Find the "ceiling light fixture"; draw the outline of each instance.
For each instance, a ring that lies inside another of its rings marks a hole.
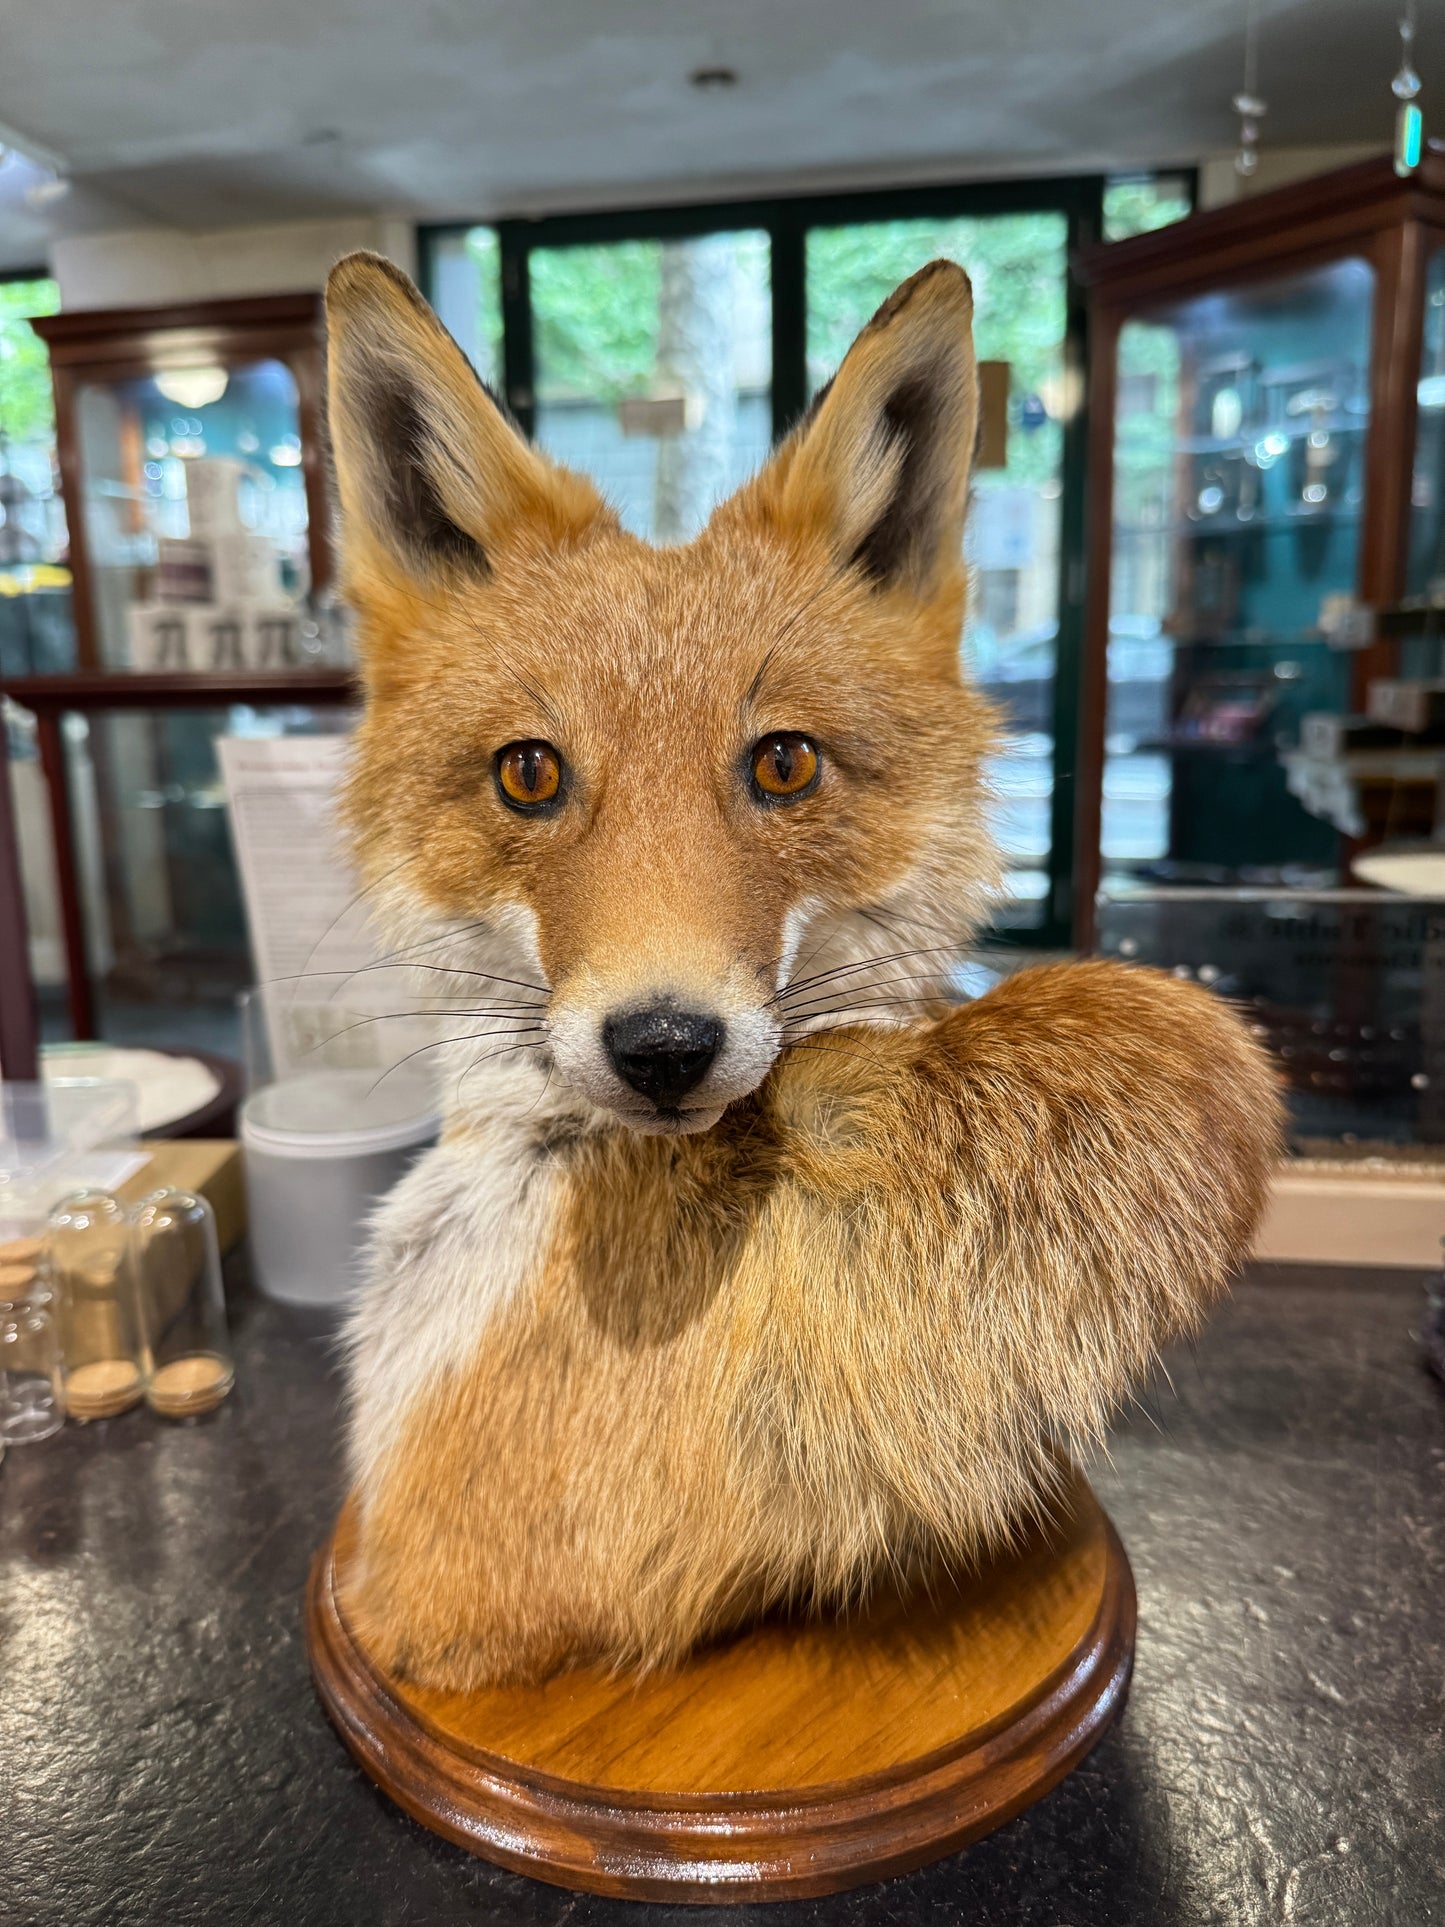
[[[226,391],[229,379],[227,371],[218,364],[164,370],[154,375],[155,385],[163,397],[188,410],[198,410],[220,400]]]
[[[1427,842],[1382,844],[1353,859],[1351,868],[1357,879],[1401,895],[1439,898],[1445,891],[1445,845]]]
[[[25,189],[24,198],[31,210],[40,211],[65,198],[71,192],[71,184],[69,180],[56,174],[35,182]]]

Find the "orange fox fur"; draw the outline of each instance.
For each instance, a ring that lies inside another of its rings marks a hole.
[[[982,772],[992,718],[960,679],[961,541],[975,413],[970,290],[961,269],[934,262],[883,305],[799,430],[690,545],[656,551],[625,533],[587,481],[556,468],[517,436],[405,277],[372,256],[341,262],[329,286],[331,421],[349,593],[358,614],[367,699],[348,802],[358,853],[398,950],[468,1002],[447,1133],[383,1209],[352,1337],[352,1454],[361,1509],[360,1630],[386,1665],[449,1688],[544,1674],[580,1659],[655,1665],[780,1600],[846,1602],[885,1569],[923,1575],[982,1556],[1048,1495],[1057,1448],[1087,1447],[1164,1339],[1193,1327],[1248,1245],[1279,1134],[1273,1077],[1242,1026],[1217,999],[1160,975],[1093,962],[1023,971],[962,1009],[946,1005],[947,974],[996,880]],[[618,1079],[600,1042],[608,1016],[656,1000],[714,1014],[726,1039],[687,1107],[654,1104]],[[748,788],[749,746],[781,729],[806,735],[822,757],[816,789],[778,808]],[[497,753],[532,740],[552,744],[567,775],[554,807],[519,815],[498,794]]]

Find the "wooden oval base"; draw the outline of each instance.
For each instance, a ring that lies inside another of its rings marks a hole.
[[[573,1889],[669,1901],[744,1901],[826,1894],[912,1868],[978,1839],[1048,1791],[1085,1755],[1121,1708],[1132,1661],[1136,1600],[1127,1558],[1111,1525],[1081,1477],[1054,1525],[956,1591],[931,1600],[880,1598],[855,1616],[771,1622],[696,1654],[677,1671],[638,1677],[580,1668],[540,1685],[448,1695],[382,1676],[350,1632],[344,1609],[353,1538],[349,1508],[314,1566],[307,1602],[308,1647],[319,1695],[349,1748],[379,1786],[425,1826],[502,1865]]]

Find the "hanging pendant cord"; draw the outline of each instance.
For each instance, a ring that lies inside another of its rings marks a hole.
[[[1246,12],[1242,94],[1252,100],[1258,96],[1258,0],[1246,0]]]

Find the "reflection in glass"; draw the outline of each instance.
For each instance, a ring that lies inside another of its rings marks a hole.
[[[309,589],[308,522],[296,384],[285,364],[268,360],[229,369],[206,363],[80,387],[77,399],[88,545],[101,658],[105,667],[214,672],[295,667],[306,660],[300,604]]]
[[[215,742],[222,735],[270,736],[342,729],[348,720],[342,709],[233,705],[211,710],[123,712],[66,717],[65,730],[85,928],[101,1035],[110,1042],[234,1051],[239,1037],[235,998],[253,978],[241,889],[232,851]],[[48,1035],[64,1034],[62,999],[42,980],[42,1017]]]
[[[1355,593],[1360,537],[1373,275],[1365,262],[1349,260],[1244,289],[1196,297],[1125,324],[1119,344],[1102,851],[1105,894],[1172,886],[1331,885],[1341,879],[1341,836],[1352,828],[1313,751],[1350,704],[1350,655],[1335,643],[1339,610]]]
[[[879,222],[809,231],[806,261],[808,373],[815,389],[830,377],[858,331],[897,284],[931,259],[945,255],[965,266],[973,282],[977,355],[1007,366],[1008,411],[1005,466],[977,470],[965,548],[974,570],[963,652],[969,676],[1002,710],[1006,740],[989,773],[995,800],[994,823],[1007,863],[1006,898],[998,907],[998,922],[1013,928],[1039,927],[1046,918],[1053,786],[1053,689],[1057,644],[1063,422],[1070,404],[1064,385],[1066,219],[1058,213]]]
[[[560,461],[593,476],[630,531],[659,543],[686,540],[696,533],[713,507],[759,467],[771,442],[771,309],[769,239],[760,231],[534,250],[529,259],[535,345],[536,441]]]
[[[1413,596],[1445,597],[1445,246],[1431,253],[1427,267],[1421,364],[1417,393],[1416,448],[1412,482],[1410,540],[1406,593]]]

